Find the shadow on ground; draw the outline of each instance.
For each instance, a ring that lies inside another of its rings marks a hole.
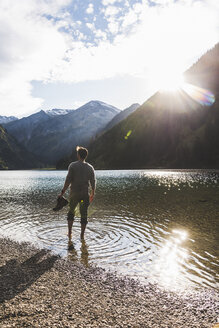
[[[0,267],[0,303],[2,303],[6,300],[9,300],[13,298],[18,294],[25,290],[31,285],[44,273],[52,268],[55,262],[59,257],[54,255],[50,256],[46,250],[41,250],[31,257],[24,262],[20,263],[15,259],[9,260],[4,266]]]

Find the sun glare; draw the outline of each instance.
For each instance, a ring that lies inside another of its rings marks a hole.
[[[157,90],[164,92],[175,92],[180,89],[182,89],[185,83],[182,71],[180,72],[176,67],[176,65],[173,65],[171,69],[169,64],[168,68],[160,67],[156,67],[156,70],[154,70],[150,72],[150,81],[154,89]]]
[[[166,76],[162,76],[158,82],[159,86],[159,89],[164,92],[174,92],[182,88],[184,84],[184,80],[182,74],[169,73],[169,75],[167,72]]]

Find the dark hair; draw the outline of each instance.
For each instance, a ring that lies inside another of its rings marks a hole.
[[[86,148],[79,146],[78,147],[77,145],[76,150],[82,160],[86,159],[86,158],[88,155],[88,150]]]

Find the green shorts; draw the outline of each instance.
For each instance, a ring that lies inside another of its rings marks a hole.
[[[81,223],[83,224],[87,224],[87,215],[89,203],[89,195],[87,194],[83,195],[72,193],[70,196],[69,207],[69,211],[67,216],[67,220],[74,220],[75,214],[75,210],[78,204],[79,204],[80,213],[81,217]]]

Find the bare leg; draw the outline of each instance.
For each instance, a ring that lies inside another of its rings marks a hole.
[[[71,240],[72,234],[72,230],[73,220],[68,220],[68,234],[69,242]]]
[[[84,238],[84,233],[86,228],[86,224],[81,224],[81,240],[85,239]]]

